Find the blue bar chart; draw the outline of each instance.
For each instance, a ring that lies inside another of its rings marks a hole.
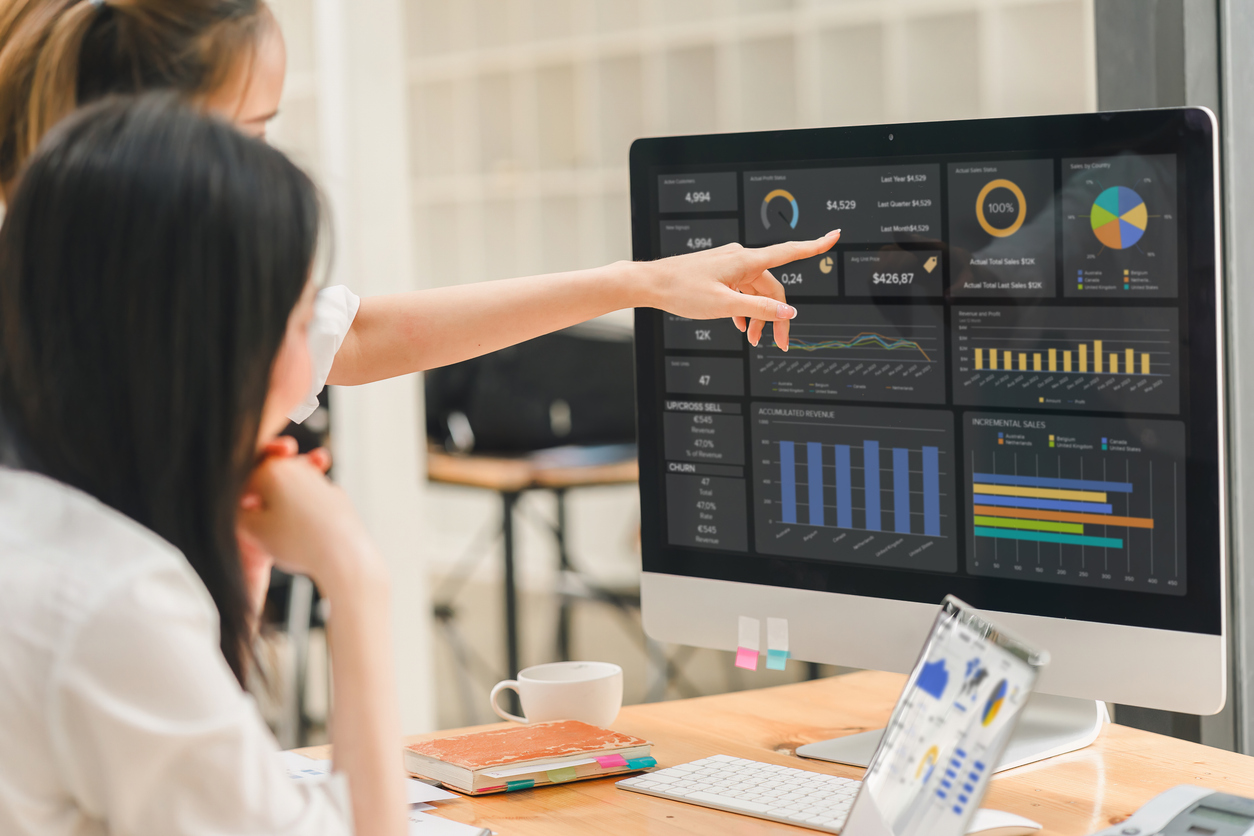
[[[903,447],[891,447],[891,488],[884,487],[881,478],[884,456],[889,450],[882,451],[878,442],[865,440],[860,448],[862,483],[865,500],[863,531],[886,531],[881,495],[888,489],[892,497],[892,531],[905,534],[920,533],[940,537],[940,476],[938,466],[928,467],[927,462],[938,463],[939,449],[931,445],[915,450]],[[827,445],[812,441],[804,443],[806,454],[804,487],[807,511],[802,517],[811,526],[824,526],[827,517],[825,509],[827,494],[834,489],[837,528],[853,529],[852,460],[850,444]],[[781,440],[778,444],[781,523],[798,523],[798,475],[797,442]],[[919,487],[922,496],[911,498],[912,487]],[[833,468],[835,481],[829,485],[825,484]],[[830,465],[825,464],[825,456],[833,459]],[[921,513],[922,521],[911,519]],[[912,478],[912,460],[916,467]]]
[[[1184,429],[1179,422],[1053,417],[1024,419],[1017,416],[975,413],[965,416],[964,443],[970,515],[967,544],[968,569],[974,574],[1012,577],[1023,580],[1128,589],[1179,595],[1185,594],[1184,527]]]
[[[883,566],[951,572],[957,569],[952,418],[948,414],[887,409],[756,403],[750,408],[754,419],[755,526],[758,551],[766,553]]]

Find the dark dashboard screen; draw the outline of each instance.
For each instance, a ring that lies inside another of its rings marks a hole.
[[[787,353],[774,346],[770,327],[755,348],[727,321],[691,321],[650,309],[636,313],[645,570],[927,602],[953,593],[981,608],[1218,634],[1223,542],[1219,299],[1217,295],[1214,126],[1205,110],[1173,110],[641,140],[632,149],[632,200],[635,258],[662,258],[737,242],[751,248],[843,230],[832,251],[773,270],[798,312]]]

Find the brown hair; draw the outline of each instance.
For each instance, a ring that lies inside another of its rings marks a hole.
[[[0,8],[0,187],[8,187],[48,130],[77,107],[112,94],[128,94],[165,88],[190,98],[213,92],[232,77],[241,58],[250,58],[270,13],[262,0],[37,0],[6,0]]]

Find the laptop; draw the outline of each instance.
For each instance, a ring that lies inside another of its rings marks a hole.
[[[845,836],[960,836],[966,833],[1042,669],[1049,662],[1047,653],[1005,633],[953,596],[947,596],[908,681],[899,698],[842,831]]]
[[[961,836],[975,830],[989,831],[988,824],[974,819],[989,782],[1049,655],[1002,631],[955,597],[947,596],[944,601],[862,781],[721,755],[646,773],[617,783],[622,789],[848,836]],[[1014,816],[985,811],[981,818],[1008,818],[1015,827],[992,828],[998,832],[1031,832],[1040,826]]]

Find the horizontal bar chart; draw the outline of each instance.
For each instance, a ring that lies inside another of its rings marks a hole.
[[[1083,524],[1025,519],[1004,518],[976,515],[974,519],[975,525],[985,527],[1019,529],[1045,531],[1052,531],[1061,533],[1084,534]]]
[[[1113,511],[1111,504],[1106,504],[1012,497],[1005,497],[981,494],[976,493],[974,497],[974,503],[979,504],[1042,510],[1086,512],[1109,514]]]
[[[1045,488],[1028,488],[1013,486],[1005,486],[982,484],[977,483],[974,487],[975,492],[983,494],[992,495],[1041,499],[1072,500],[1082,502],[1106,502],[1107,497],[1105,492],[1079,490],[1068,490]]]
[[[975,505],[973,509],[974,514],[986,517],[998,516],[1025,519],[1096,524],[1132,528],[1154,529],[1154,519],[1111,515],[1037,510],[1017,508],[1001,508],[984,505]]]
[[[964,431],[966,563],[972,574],[1033,582],[1124,590],[1177,596],[1185,594],[1185,430],[1181,422],[1126,418],[1035,416],[990,412],[968,414]],[[1115,361],[1122,367],[1128,362],[1127,351],[1119,351]],[[1112,358],[1107,354],[1102,365],[1109,368]]]
[[[1041,477],[1016,476],[982,473],[975,473],[973,478],[976,483],[985,484],[1048,488],[1088,490],[1122,493],[1132,493],[1133,487],[1130,483]]]
[[[1085,526],[1101,526],[1103,536],[1110,527],[1153,529],[1153,519],[1113,515],[1111,496],[1126,497],[1133,493],[1133,483],[1126,481],[975,472],[972,476],[973,522],[974,536],[978,538],[1117,549],[1124,549],[1124,538],[1092,535]]]
[[[1047,532],[1015,531],[985,528],[977,526],[974,533],[977,537],[1086,546],[1121,549],[1123,545],[1123,540],[1118,538],[1080,536],[1067,534]]]

